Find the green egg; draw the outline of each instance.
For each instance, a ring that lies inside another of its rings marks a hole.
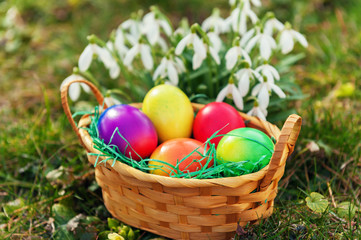
[[[220,164],[230,162],[243,162],[242,168],[249,172],[255,169],[256,165],[258,169],[260,169],[266,166],[269,162],[272,155],[274,151],[274,144],[270,138],[266,134],[259,130],[252,128],[245,127],[247,128],[239,128],[231,131],[226,134],[220,141],[216,151],[217,163]]]

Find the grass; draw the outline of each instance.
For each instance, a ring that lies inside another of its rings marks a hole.
[[[104,39],[118,23],[128,17],[130,10],[141,8],[145,9],[156,1],[130,1],[85,1],[74,0],[55,4],[45,0],[35,1],[16,0],[0,2],[0,16],[4,16],[7,9],[16,4],[23,19],[17,19],[16,27],[11,34],[5,35],[5,26],[0,27],[0,45],[4,48],[0,53],[0,197],[0,239],[70,239],[74,238],[94,239],[99,232],[109,229],[105,220],[110,217],[101,200],[101,192],[94,179],[93,167],[88,165],[85,153],[79,144],[64,115],[60,105],[59,84],[69,74],[86,42],[86,36],[93,32]],[[361,92],[359,88],[361,76],[360,62],[361,44],[361,18],[358,13],[361,3],[356,0],[341,4],[337,1],[291,1],[274,0],[267,2],[267,8],[273,9],[282,20],[288,20],[305,33],[310,43],[306,57],[293,68],[296,78],[307,98],[295,104],[304,121],[293,159],[287,163],[285,175],[281,181],[273,215],[259,225],[246,227],[240,233],[242,239],[360,239],[360,210],[354,216],[340,215],[338,208],[342,202],[348,201],[360,207],[361,183],[361,153],[360,149],[361,129]],[[226,3],[216,0],[206,2],[198,1],[186,1],[187,8],[182,8],[184,1],[177,1],[170,7],[165,0],[158,3],[176,22],[184,15],[195,21],[206,17],[214,6],[225,7]],[[318,213],[308,208],[305,199],[312,192],[318,192],[325,196],[329,203],[329,208],[323,213]],[[79,224],[71,232],[66,229],[67,222],[76,215],[80,216]],[[309,142],[315,142],[320,147],[320,151],[310,152]]]

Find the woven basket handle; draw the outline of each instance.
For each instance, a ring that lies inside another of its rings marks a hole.
[[[267,187],[271,183],[276,172],[279,167],[283,152],[287,147],[289,150],[287,158],[291,155],[294,149],[300,130],[301,130],[302,118],[295,114],[291,114],[287,119],[285,123],[282,128],[280,135],[275,145],[275,149],[270,162],[268,170],[260,185],[261,190]]]
[[[107,107],[106,103],[104,101],[104,97],[95,85],[88,81],[83,79],[76,79],[78,80],[74,80],[70,81],[64,85],[61,89],[61,99],[63,108],[66,115],[73,129],[77,135],[80,141],[80,142],[85,149],[87,149],[85,145],[82,140],[79,130],[72,116],[68,101],[68,90],[71,84],[76,83],[83,83],[90,87],[91,90],[95,96],[100,106],[104,106],[104,109],[108,108]]]

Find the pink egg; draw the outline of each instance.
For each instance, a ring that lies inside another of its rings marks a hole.
[[[120,105],[115,105],[106,109],[101,115],[98,122],[99,137],[104,140],[106,144],[117,147],[121,153],[130,158],[137,160],[150,156],[153,151],[157,146],[158,140],[157,134],[154,125],[148,117],[138,109],[128,105],[122,104]],[[115,132],[117,128],[119,132]],[[117,133],[121,133],[121,136]]]

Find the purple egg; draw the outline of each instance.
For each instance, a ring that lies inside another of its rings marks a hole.
[[[124,104],[119,105],[115,105],[106,109],[101,115],[98,122],[99,137],[104,140],[105,143],[109,145],[114,145],[118,147],[120,152],[129,157],[136,160],[150,156],[153,151],[157,147],[158,139],[155,127],[149,118],[137,108]],[[117,127],[119,132],[124,137],[122,138],[116,131],[111,141],[111,138]],[[130,146],[127,143],[123,138],[127,140]]]

